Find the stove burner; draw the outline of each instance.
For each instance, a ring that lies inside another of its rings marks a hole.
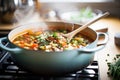
[[[17,66],[16,65],[12,60],[11,55],[7,52],[3,50],[0,50],[0,57],[1,55],[0,60],[0,80],[99,80],[98,71],[98,63],[97,61],[93,61],[93,63],[86,68],[80,71],[78,71],[74,73],[67,74],[63,76],[59,76],[51,77],[53,76],[49,77],[44,77],[39,75],[39,76],[28,72],[21,69]]]

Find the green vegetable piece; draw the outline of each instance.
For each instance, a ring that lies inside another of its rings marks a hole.
[[[58,38],[58,36],[57,32],[53,32],[52,35],[54,38]]]

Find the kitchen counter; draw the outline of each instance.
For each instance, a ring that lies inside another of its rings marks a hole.
[[[120,20],[119,18],[111,17],[107,17],[109,18],[105,18],[98,21],[90,26],[91,27],[95,27],[93,28],[98,27],[103,27],[103,26],[108,28],[109,41],[108,42],[104,49],[100,50],[101,51],[96,52],[96,54],[95,58],[97,58],[99,65],[100,80],[112,80],[109,76],[108,78],[107,71],[108,73],[108,68],[107,64],[106,59],[111,62],[112,62],[114,57],[116,54],[120,54],[120,48],[117,47],[114,42],[114,37],[115,33],[120,32]],[[6,24],[2,25],[0,23],[0,32],[3,31],[9,30],[15,28],[18,23],[13,25],[12,24],[4,25]],[[26,23],[32,22],[41,21],[39,18],[39,15],[35,15],[31,17],[34,17],[29,21],[27,22],[23,21],[20,23],[18,24],[20,25]],[[108,55],[109,53],[109,57]]]
[[[120,48],[115,45],[114,41],[114,37],[115,33],[120,32],[120,19],[113,17],[107,17],[109,18],[102,19],[90,26],[98,27],[96,26],[100,27],[98,26],[107,26],[108,28],[109,41],[108,42],[104,49],[100,50],[101,51],[96,52],[96,56],[98,60],[99,66],[100,76],[100,80],[113,80],[107,75],[108,69],[107,62],[112,62],[115,60],[113,60],[116,54],[120,54]],[[107,59],[109,61],[106,62]],[[109,53],[109,57],[108,55]]]

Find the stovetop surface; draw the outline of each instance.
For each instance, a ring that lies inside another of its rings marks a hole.
[[[53,76],[55,77],[51,76],[47,77],[33,74],[23,70],[18,67],[12,60],[10,53],[1,49],[0,50],[0,80],[99,80],[99,70],[98,63],[97,61],[93,61],[93,63],[86,68],[82,70],[72,73],[60,76]],[[9,43],[8,42],[5,42],[3,43],[7,46]]]

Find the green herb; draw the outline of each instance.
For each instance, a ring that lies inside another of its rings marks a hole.
[[[49,43],[49,41],[45,39],[49,36],[45,34],[40,34],[42,35],[36,36],[38,44],[41,46],[48,45]]]
[[[113,80],[120,80],[120,57],[119,59],[120,55],[116,55],[116,57],[114,57],[115,62],[113,63],[107,62],[108,68],[109,66],[107,74],[113,78]]]

